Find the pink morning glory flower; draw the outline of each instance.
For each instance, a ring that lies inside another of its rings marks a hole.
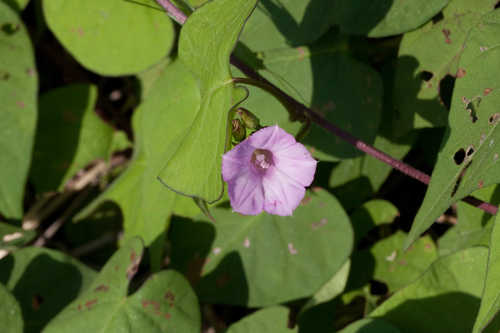
[[[286,216],[292,215],[293,210],[299,205],[305,194],[305,187],[309,186],[313,180],[316,168],[317,161],[313,159],[305,147],[296,141],[294,137],[277,126],[263,128],[256,132],[222,156],[222,175],[224,180],[228,185],[228,193],[233,211],[246,215],[256,215],[262,212],[263,210],[271,214]]]

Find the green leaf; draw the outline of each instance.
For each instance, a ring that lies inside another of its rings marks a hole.
[[[497,106],[500,102],[500,87],[497,79],[500,74],[500,48],[494,47],[500,43],[500,11],[494,11],[490,14],[485,15],[480,23],[470,31],[459,65],[462,71],[461,78],[456,80],[449,120],[449,126],[423,203],[416,217],[406,243],[406,247],[424,231],[453,203],[463,198],[475,190],[484,187],[500,182],[500,174],[499,153],[497,149],[500,138],[500,132],[497,128],[500,117]]]
[[[493,230],[491,234],[488,263],[482,296],[480,308],[476,318],[472,332],[475,333],[483,332],[488,325],[498,314],[500,310],[500,222],[500,217],[497,217],[493,226]],[[498,332],[499,328],[497,326],[495,331]]]
[[[259,51],[283,48],[291,46],[297,46],[309,44],[316,40],[327,31],[331,24],[331,17],[333,7],[330,0],[299,1],[291,0],[260,0],[256,9],[248,21],[241,36],[241,42],[247,47],[254,51]]]
[[[397,135],[403,134],[415,127],[417,128],[439,126],[446,126],[448,113],[441,95],[445,88],[441,86],[446,76],[456,77],[458,69],[458,65],[465,41],[471,28],[478,23],[482,14],[492,10],[497,0],[486,0],[474,1],[472,6],[470,0],[453,0],[443,12],[443,20],[434,23],[430,23],[419,29],[405,34],[400,47],[394,89],[394,103],[398,111],[395,115],[395,130]]]
[[[185,273],[195,286],[202,301],[210,303],[235,304],[253,307],[264,306],[310,296],[319,291],[343,265],[349,256],[353,245],[352,230],[347,216],[337,200],[326,191],[318,189],[315,193],[309,193],[291,217],[282,217],[265,214],[254,216],[241,216],[224,209],[215,209],[211,211],[217,223],[210,222],[207,218],[201,217],[195,223],[184,220],[174,220],[169,235],[172,245],[171,263],[173,267]]]
[[[70,332],[171,332],[199,332],[201,328],[201,320],[196,297],[186,280],[178,273],[174,271],[163,271],[153,275],[133,294],[128,297],[128,290],[130,281],[137,272],[143,252],[142,242],[137,238],[133,238],[116,253],[106,264],[86,292],[68,306],[55,318],[51,321],[44,331],[45,333]]]
[[[35,143],[33,161],[30,176],[38,191],[43,192],[61,190],[69,179],[70,179],[80,170],[96,159],[107,160],[113,136],[113,129],[107,124],[95,113],[94,109],[97,98],[97,90],[95,86],[83,84],[75,84],[52,90],[41,96],[39,107],[39,118]]]
[[[322,286],[308,301],[300,310],[300,314],[304,313],[307,310],[315,306],[329,301],[333,299],[342,293],[345,289],[350,269],[350,260],[347,260],[331,279]]]
[[[479,300],[485,275],[488,253],[488,249],[481,247],[477,247],[455,253],[437,260],[419,279],[399,291],[372,312],[370,317],[383,319],[397,327],[402,331],[409,333],[419,333],[423,332],[434,333],[443,332],[466,333],[471,332],[475,316],[479,307]]]
[[[189,72],[179,61],[173,63],[164,70],[154,84],[146,97],[133,116],[133,126],[136,144],[133,159],[125,172],[100,196],[80,213],[76,216],[75,220],[80,220],[96,210],[107,201],[113,201],[121,207],[124,221],[125,240],[137,235],[143,238],[146,245],[150,246],[156,241],[159,249],[153,251],[155,266],[160,262],[163,245],[164,233],[168,227],[169,219],[176,201],[184,199],[167,189],[157,180],[157,176],[164,164],[165,158],[178,148],[179,141],[187,132],[191,123],[195,116],[195,111],[199,105],[200,98],[196,82]]]
[[[16,300],[4,286],[0,283],[0,321],[2,324],[2,329],[4,332],[15,333],[22,333],[24,325],[20,307]]]
[[[173,24],[163,10],[158,10],[148,1],[104,1],[98,0],[78,1],[52,0],[43,2],[43,10],[48,26],[65,48],[85,67],[90,70],[103,75],[121,75],[137,73],[160,61],[171,49],[174,39],[174,33]]]
[[[239,321],[231,325],[226,333],[287,333],[298,332],[298,328],[293,329],[289,329],[288,326],[289,309],[282,306],[274,306],[276,307],[271,307],[260,310],[245,317]]]
[[[340,25],[342,31],[352,34],[366,35],[370,37],[384,37],[398,34],[415,29],[430,19],[439,12],[451,0],[430,0],[423,2],[419,0],[388,0],[372,2],[368,4],[363,0],[341,0],[334,3],[334,22]]]
[[[23,230],[22,228],[6,223],[0,222],[0,249],[4,249],[9,250],[22,246],[33,240],[37,233],[33,230]]]
[[[462,249],[479,245],[483,245],[488,246],[490,238],[491,231],[496,217],[464,202],[456,202],[458,220],[457,224],[448,230],[443,236],[439,238],[438,249],[440,255],[447,255]],[[496,185],[473,192],[473,195],[477,198],[495,205],[500,204],[500,186]]]
[[[351,324],[338,332],[339,333],[400,333],[399,329],[380,319],[367,318],[361,319]]]
[[[257,0],[216,0],[205,5],[191,15],[181,30],[179,45],[179,56],[188,69],[192,71],[197,78],[200,90],[201,102],[189,131],[183,139],[179,148],[167,160],[166,165],[159,176],[167,186],[178,193],[199,198],[208,202],[213,203],[221,198],[223,191],[221,172],[222,155],[227,147],[226,140],[228,129],[228,113],[241,99],[239,95],[235,101],[233,97],[240,94],[235,90],[230,71],[229,58],[242,28],[255,6]]]
[[[30,0],[2,0],[14,10],[19,12],[25,9],[29,1]]]
[[[430,236],[426,236],[419,239],[405,252],[401,252],[401,247],[406,237],[405,233],[399,231],[389,237],[378,241],[370,250],[375,260],[375,266],[373,278],[379,281],[386,283],[390,292],[397,290],[407,285],[412,282],[420,276],[438,256],[436,247]]]
[[[29,247],[17,251],[0,260],[0,283],[4,284],[20,303],[25,325],[25,332],[39,332],[48,322],[52,318],[89,286],[96,275],[94,271],[67,255],[53,250],[33,247]]]
[[[2,153],[2,162],[0,162],[0,213],[7,218],[20,219],[22,215],[22,203],[25,184],[29,170],[37,116],[36,98],[37,98],[38,83],[33,52],[31,42],[26,28],[16,13],[5,4],[0,1],[0,68],[0,99],[2,103],[2,110],[0,118],[0,149]]]
[[[351,214],[350,219],[351,219],[355,235],[355,244],[359,244],[360,240],[367,235],[367,233],[375,227],[384,224],[391,223],[399,214],[398,209],[390,202],[385,200],[375,199],[365,203]]]

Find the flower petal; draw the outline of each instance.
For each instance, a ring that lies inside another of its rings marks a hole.
[[[235,177],[250,167],[251,157],[254,149],[249,143],[249,139],[243,141],[231,150],[225,153],[222,157],[222,175],[224,181],[229,182]]]
[[[266,127],[256,132],[249,137],[249,144],[256,148],[261,149],[265,149],[269,150],[274,153],[275,150],[283,149],[287,147],[296,143],[295,138],[276,125],[274,126]]]
[[[301,185],[297,183],[291,178],[276,168],[272,174],[273,175],[263,177],[263,186],[265,198],[264,201],[264,209],[267,213],[283,216],[287,216],[292,215],[294,209],[299,205],[305,194],[305,188]]]
[[[264,205],[264,193],[261,181],[261,178],[253,173],[247,168],[247,170],[242,172],[236,177],[233,178],[228,184],[228,192],[230,199],[232,209],[236,212],[247,215],[256,215],[262,212]]]
[[[274,158],[275,168],[282,172],[302,186],[309,186],[313,181],[317,163],[317,161],[311,157],[311,155],[303,145],[299,143],[296,143],[286,148],[274,153]]]

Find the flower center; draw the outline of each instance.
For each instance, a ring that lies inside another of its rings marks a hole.
[[[273,157],[272,153],[268,150],[262,149],[255,149],[252,155],[251,162],[257,171],[264,172],[270,167],[273,165]]]

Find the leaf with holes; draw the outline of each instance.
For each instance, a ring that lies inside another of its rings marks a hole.
[[[446,126],[449,106],[448,102],[453,86],[453,78],[462,76],[463,74],[458,65],[465,41],[471,28],[479,22],[482,15],[493,10],[497,0],[481,0],[472,2],[468,0],[453,0],[443,11],[443,19],[435,23],[431,22],[419,29],[405,34],[400,46],[394,88],[394,102],[397,112],[394,119],[395,125],[395,133],[400,136],[413,128],[440,126]]]
[[[404,247],[407,247],[423,232],[453,203],[463,198],[477,189],[493,184],[500,183],[499,143],[500,139],[498,106],[500,102],[500,87],[498,79],[500,75],[500,50],[497,46],[500,42],[500,11],[494,11],[483,18],[470,32],[459,64],[463,76],[456,82],[449,119],[450,124],[446,131],[444,141],[423,203],[418,212]]]
[[[61,190],[69,179],[95,159],[107,160],[114,130],[107,124],[95,113],[94,109],[97,98],[97,89],[93,85],[75,84],[52,90],[42,95],[40,99],[39,114],[32,167],[30,177],[39,192]]]
[[[134,114],[133,119],[133,127],[136,139],[134,156],[126,171],[98,198],[76,216],[75,220],[80,220],[92,213],[107,201],[113,201],[119,205],[122,211],[124,222],[125,240],[137,235],[142,237],[149,248],[157,240],[158,247],[152,251],[152,261],[154,267],[159,267],[163,246],[164,233],[168,227],[169,219],[176,202],[187,200],[182,198],[166,188],[157,180],[157,176],[164,164],[165,158],[178,148],[179,141],[187,132],[200,102],[200,97],[196,81],[186,68],[178,60],[168,66],[159,76]]]
[[[493,230],[491,234],[490,246],[489,251],[488,264],[481,301],[481,305],[474,324],[473,333],[478,333],[486,331],[488,332],[493,331],[493,327],[495,327],[497,333],[500,326],[500,318],[497,316],[500,311],[500,218],[497,217],[493,226]],[[495,319],[493,323],[491,321]]]
[[[465,333],[471,332],[475,315],[479,307],[479,299],[481,295],[483,282],[485,275],[488,251],[485,247],[477,247],[455,253],[437,260],[419,279],[396,293],[368,315],[373,318],[380,318],[388,322],[406,333],[440,333],[444,332]]]
[[[85,290],[96,276],[96,272],[67,255],[57,251],[35,247],[28,247],[11,253],[0,261],[0,280],[15,297],[20,304],[25,324],[25,333],[37,333],[59,312]]]
[[[16,12],[9,8],[4,2],[0,1],[0,68],[0,100],[2,104],[2,110],[0,116],[0,148],[2,155],[0,166],[0,214],[7,218],[20,219],[23,213],[22,207],[25,184],[29,169],[34,138],[37,114],[36,100],[38,83],[33,52],[27,29],[21,21]]]
[[[352,230],[347,216],[338,201],[326,191],[318,189],[312,193],[308,193],[300,206],[296,209],[292,217],[283,217],[265,214],[254,216],[241,216],[224,209],[216,209],[212,211],[216,224],[203,217],[194,222],[187,220],[173,220],[169,236],[172,244],[171,266],[185,273],[195,286],[202,301],[210,303],[235,304],[256,307],[270,305],[310,296],[320,290],[342,266],[350,255],[353,243]]]
[[[178,193],[197,198],[212,203],[220,199],[223,193],[223,184],[221,174],[222,155],[228,146],[230,139],[230,127],[228,127],[228,114],[233,107],[246,97],[243,90],[236,89],[232,81],[229,64],[229,58],[232,51],[245,22],[255,7],[257,0],[215,0],[203,6],[191,15],[182,28],[179,43],[179,57],[186,67],[194,73],[199,84],[201,100],[195,117],[192,122],[190,129],[173,155],[166,157],[166,167],[160,172],[160,177],[166,186]]]
[[[491,231],[495,221],[495,217],[462,201],[456,203],[458,219],[456,225],[452,226],[444,235],[439,238],[438,242],[438,251],[441,256],[450,254],[459,250],[479,245],[483,245],[488,246],[490,238]],[[486,202],[490,202],[494,205],[500,205],[500,186],[494,185],[473,192],[473,196]]]
[[[196,296],[185,279],[178,273],[174,271],[164,271],[152,275],[133,295],[128,295],[129,284],[139,267],[143,252],[143,244],[139,238],[133,238],[116,252],[101,270],[87,291],[69,305],[56,317],[47,326],[43,333],[76,332],[102,332],[106,331],[115,332],[198,332],[201,328],[201,320]]]
[[[428,0],[424,2],[417,0],[386,0],[367,3],[363,0],[341,0],[335,2],[333,6],[334,10],[333,22],[337,23],[343,32],[354,34],[366,35],[370,37],[383,37],[400,34],[414,29],[425,23],[440,11],[451,0]]]
[[[1,222],[0,223],[0,253],[2,249],[7,250],[12,250],[22,246],[30,242],[36,236],[36,232],[32,230],[24,230],[20,227],[17,227],[13,225]]]
[[[15,333],[22,333],[24,324],[23,321],[21,310],[18,303],[11,293],[0,283],[0,322],[2,322],[2,329],[4,332]]]
[[[94,0],[78,1],[52,0],[43,2],[43,8],[44,16],[50,29],[65,48],[86,68],[103,75],[121,75],[137,73],[160,61],[170,50],[174,41],[174,33],[173,24],[164,12],[153,7],[149,1],[108,1]]]
[[[352,323],[348,326],[337,332],[340,333],[400,333],[401,331],[395,327],[381,319],[365,318],[356,321]]]
[[[227,331],[227,333],[289,333],[298,332],[298,327],[293,328],[295,329],[288,328],[289,314],[289,309],[282,306],[274,306],[276,307],[271,307],[260,310],[245,317],[239,321],[231,325]]]
[[[259,72],[269,80],[298,100],[309,106],[339,127],[345,129],[365,142],[372,143],[375,139],[378,130],[381,117],[382,81],[378,73],[368,66],[350,57],[342,51],[342,40],[330,40],[316,45],[310,48],[304,47],[280,49],[261,52],[264,66]],[[264,125],[278,124],[286,130],[292,133],[298,133],[300,129],[300,124],[291,122],[288,112],[266,92],[251,88],[249,100],[244,102],[244,106],[256,114]],[[331,161],[358,156],[362,154],[351,145],[336,137],[331,141],[325,140],[325,136],[332,135],[313,123],[310,131],[303,141],[309,148],[314,157],[326,161]],[[239,75],[238,70],[234,72]]]
[[[331,18],[333,7],[330,0],[299,1],[293,0],[260,0],[254,12],[248,21],[241,36],[241,42],[245,45],[238,45],[238,47],[244,47],[248,48],[254,52],[309,44],[313,42],[326,32],[331,25]]]

